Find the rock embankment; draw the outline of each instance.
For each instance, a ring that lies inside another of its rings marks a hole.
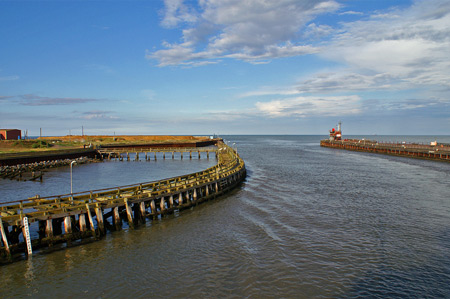
[[[90,158],[84,157],[73,159],[68,159],[48,161],[44,161],[26,164],[22,164],[9,166],[0,166],[0,178],[5,178],[23,180],[34,180],[40,178],[42,180],[43,170],[47,169],[60,167],[64,166],[68,166],[72,161],[76,161],[77,164],[81,164],[90,163],[96,161],[96,160]]]

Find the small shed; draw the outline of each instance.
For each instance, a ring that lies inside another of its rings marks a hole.
[[[21,139],[21,130],[15,129],[0,129],[0,140],[16,140]]]

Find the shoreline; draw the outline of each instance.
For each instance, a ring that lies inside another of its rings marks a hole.
[[[42,181],[44,172],[43,170],[54,168],[62,167],[70,165],[72,161],[76,161],[77,164],[83,164],[100,162],[100,160],[90,158],[86,157],[81,157],[74,159],[67,159],[59,160],[43,161],[37,162],[24,164],[0,166],[0,179],[16,179],[20,181],[34,180],[38,179]]]
[[[33,140],[0,141],[0,145],[0,166],[8,166],[52,160],[73,159],[81,157],[97,158],[101,159],[101,154],[96,150],[100,148],[126,148],[191,147],[201,147],[215,144],[222,139],[218,138],[212,139],[208,137],[181,136],[155,135],[145,135],[134,136],[130,135],[110,136],[70,136],[46,137],[41,139]],[[2,149],[8,149],[8,152],[1,152]]]

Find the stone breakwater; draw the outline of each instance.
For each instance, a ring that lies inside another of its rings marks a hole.
[[[60,160],[44,161],[32,163],[23,164],[8,166],[0,166],[0,178],[5,178],[23,180],[29,180],[42,179],[43,170],[65,166],[69,166],[72,161],[76,161],[77,164],[82,164],[94,162],[97,160],[86,157],[81,157],[74,159],[64,159]]]
[[[320,146],[325,147],[340,149],[373,153],[391,155],[439,161],[450,162],[450,145],[446,144],[438,144],[437,142],[433,142],[430,144],[406,143],[386,143],[364,139],[362,140],[336,140],[338,141],[324,140],[320,140]]]

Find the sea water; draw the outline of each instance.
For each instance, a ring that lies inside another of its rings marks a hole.
[[[110,233],[100,241],[47,253],[36,253],[31,259],[0,266],[0,298],[35,297],[55,297],[120,298],[126,297],[253,298],[344,298],[361,297],[390,298],[394,297],[423,298],[450,297],[450,163],[324,148],[319,146],[319,141],[327,136],[224,136],[232,143],[246,163],[248,177],[242,185],[224,197],[149,223],[136,229]],[[124,182],[131,183],[179,175],[210,167],[216,160],[170,160],[153,162],[113,162],[74,167],[74,186],[77,191],[115,186]],[[16,199],[18,193],[32,196],[36,193],[67,193],[68,168],[45,174],[43,183],[6,181],[0,182],[1,198]],[[436,140],[435,136],[416,137],[412,136],[370,136],[366,138],[388,141],[428,142]],[[450,137],[437,136],[438,142],[450,143]],[[57,181],[50,184],[51,176]]]

